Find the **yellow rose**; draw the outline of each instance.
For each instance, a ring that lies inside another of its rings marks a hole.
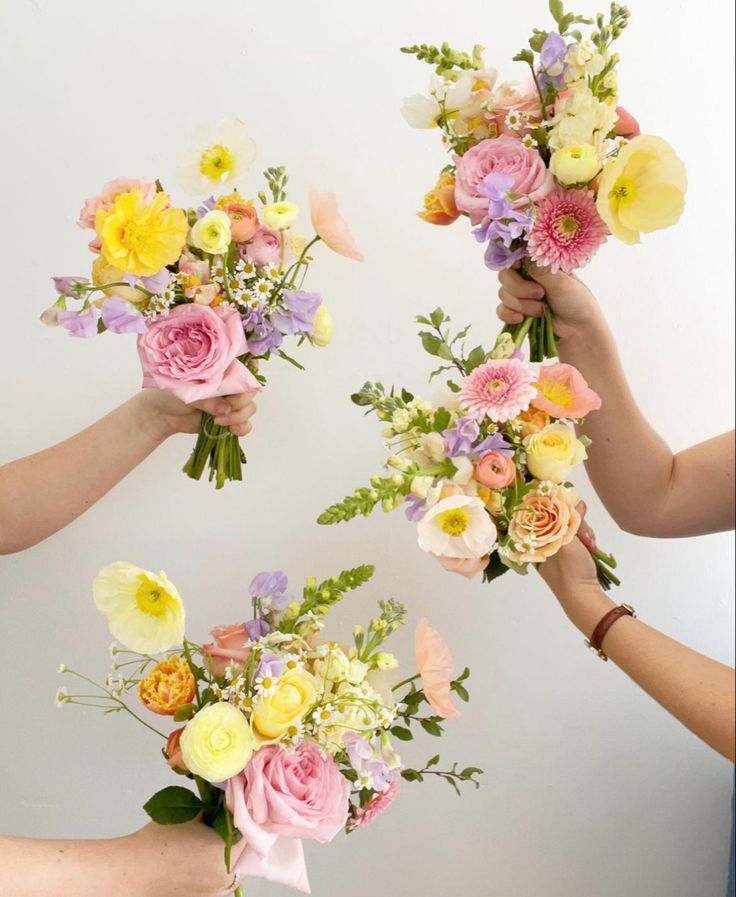
[[[606,164],[600,178],[597,199],[598,212],[613,234],[624,242],[630,244],[639,243],[641,232],[647,233],[672,226],[678,221],[684,208],[687,177],[684,164],[667,142],[658,137],[641,135],[635,137],[620,150],[617,156]]]
[[[190,238],[191,244],[202,251],[211,255],[220,255],[227,252],[231,239],[231,224],[229,216],[222,210],[214,210],[209,212],[196,222],[192,228]]]
[[[319,347],[325,347],[331,343],[333,335],[334,329],[331,313],[326,305],[323,303],[318,307],[313,320],[313,331],[311,337],[313,344]]]
[[[262,209],[261,218],[262,222],[268,227],[275,230],[284,230],[290,227],[299,215],[299,209],[295,204],[285,201],[268,204]]]
[[[554,152],[550,160],[549,168],[559,183],[567,186],[577,184],[587,184],[597,175],[601,168],[601,160],[595,147],[589,144],[573,144],[564,147]]]
[[[304,669],[299,668],[285,673],[279,680],[272,694],[260,698],[254,707],[252,723],[256,736],[264,740],[276,740],[287,734],[290,727],[295,726],[312,707],[317,699],[317,683],[313,675]]]
[[[559,484],[565,480],[571,468],[587,458],[585,446],[577,438],[571,428],[563,424],[557,423],[549,425],[539,432],[529,436],[523,441],[527,454],[527,467],[532,476],[541,481],[549,481]]]
[[[187,724],[181,736],[180,743],[183,759],[188,770],[210,782],[222,782],[240,773],[248,763],[253,753],[253,734],[244,714],[230,703],[220,702],[207,706],[198,712]]]

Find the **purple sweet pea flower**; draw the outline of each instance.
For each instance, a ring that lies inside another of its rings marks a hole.
[[[241,315],[248,345],[248,352],[255,356],[264,356],[270,351],[279,347],[283,341],[283,336],[257,308],[250,308]]]
[[[78,312],[72,311],[60,311],[57,317],[58,324],[66,329],[71,336],[83,338],[90,338],[98,335],[98,323],[100,316],[100,311],[98,307],[94,305],[90,305],[87,309]]]
[[[57,293],[64,296],[78,298],[80,297],[80,291],[78,287],[84,287],[90,283],[89,278],[68,276],[62,277],[58,276],[52,278]]]
[[[514,454],[514,450],[505,439],[503,435],[497,432],[486,437],[483,441],[473,448],[473,454],[482,455],[492,451],[502,455],[510,457]]]
[[[510,247],[513,241],[522,237],[532,228],[534,218],[531,212],[527,210],[516,210],[509,207],[504,216],[494,220],[486,219],[474,232],[478,242],[493,241],[501,241],[506,248]]]
[[[128,333],[145,333],[148,328],[148,323],[145,317],[137,310],[133,304],[118,296],[111,296],[104,301],[101,310],[102,320],[107,330],[117,334]]]
[[[405,514],[408,521],[413,522],[417,522],[425,516],[426,510],[426,500],[414,495],[410,494],[406,499],[404,506]]]
[[[203,201],[197,209],[196,212],[197,219],[200,219],[215,208],[216,200],[214,196],[210,196],[209,198]]]
[[[275,679],[283,675],[286,669],[285,663],[277,654],[271,653],[265,653],[260,657],[256,675],[259,676],[266,676]]]
[[[479,435],[479,424],[474,415],[467,415],[458,419],[455,427],[446,429],[442,435],[446,438],[448,456],[455,457],[459,455],[466,455],[470,450],[472,444]]]
[[[245,627],[248,637],[252,641],[256,641],[271,633],[272,629],[270,625],[265,620],[259,619],[254,619],[245,623]]]
[[[275,311],[271,316],[272,324],[283,334],[311,334],[313,330],[313,320],[317,310],[322,302],[320,294],[303,292],[283,291],[284,300],[283,309]]]
[[[540,51],[540,65],[538,73],[538,78],[541,89],[545,91],[550,84],[558,89],[564,84],[564,75],[567,68],[565,60],[570,48],[562,36],[555,32],[550,32],[544,42]]]
[[[506,195],[513,185],[514,179],[508,174],[501,172],[493,172],[485,177],[481,185],[477,188],[477,192],[489,199],[489,205],[488,218],[493,219],[505,217],[510,206],[509,200]]]
[[[155,294],[163,292],[168,287],[170,280],[170,272],[165,267],[155,274],[145,277],[140,277],[130,274],[124,274],[123,278],[131,287],[135,287],[139,283],[148,291]]]
[[[249,592],[252,598],[259,599],[264,607],[275,610],[279,610],[287,606],[292,599],[291,595],[287,593],[288,579],[282,571],[263,572],[255,576],[249,587]]]
[[[505,247],[502,242],[497,242],[492,240],[488,244],[485,255],[485,262],[486,266],[493,270],[498,271],[506,269],[512,266],[514,262],[523,258],[526,256],[526,248],[523,244],[513,249]]]
[[[356,731],[347,731],[343,737],[343,743],[347,752],[351,765],[359,775],[367,777],[373,789],[378,792],[384,792],[392,781],[396,779],[400,773],[400,769],[391,769],[384,759],[377,757],[368,741]]]

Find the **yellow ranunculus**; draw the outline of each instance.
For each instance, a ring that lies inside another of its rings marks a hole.
[[[621,149],[616,157],[606,164],[600,178],[597,201],[598,212],[613,234],[624,242],[631,244],[639,242],[641,232],[647,233],[672,226],[678,221],[684,208],[687,179],[685,166],[667,142],[658,137],[641,135],[634,138]]]
[[[577,438],[573,430],[564,424],[556,423],[547,426],[539,432],[529,436],[524,441],[527,457],[527,467],[532,476],[541,481],[550,481],[559,485],[565,480],[571,468],[587,458],[585,446]]]
[[[549,168],[559,183],[567,186],[577,184],[587,184],[597,175],[601,167],[600,157],[595,147],[590,144],[571,144],[555,151],[550,160]]]
[[[244,714],[232,704],[220,702],[204,707],[188,722],[181,736],[180,743],[183,759],[188,770],[210,782],[222,782],[239,774],[246,767],[253,753],[254,743],[253,734]]]
[[[275,230],[284,230],[290,227],[299,215],[299,209],[295,204],[285,201],[280,201],[264,206],[261,213],[261,220],[266,226]]]
[[[141,190],[135,190],[118,194],[111,209],[97,212],[95,219],[95,228],[101,243],[101,253],[108,263],[121,271],[143,277],[158,273],[163,268],[177,261],[184,247],[188,228],[186,216],[183,210],[169,207],[170,197],[164,192],[157,193],[150,203],[146,206]]]
[[[182,644],[184,636],[185,614],[181,598],[176,588],[161,571],[158,575],[124,562],[117,562],[104,567],[95,579],[93,585],[93,596],[95,605],[100,612],[107,616],[111,634],[128,649],[144,654],[160,653]]]
[[[314,676],[302,668],[287,672],[279,679],[272,694],[260,697],[254,708],[252,722],[254,733],[263,740],[276,740],[287,734],[290,727],[297,725],[317,701],[317,683]]]
[[[313,344],[319,347],[325,347],[331,343],[333,335],[334,329],[331,313],[326,305],[323,303],[318,307],[313,320],[313,330],[311,337]]]
[[[192,228],[190,239],[193,246],[210,255],[222,255],[227,251],[231,241],[231,224],[229,216],[223,210],[211,210],[196,222]]]

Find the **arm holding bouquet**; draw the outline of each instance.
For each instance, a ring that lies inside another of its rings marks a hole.
[[[578,431],[591,439],[596,447],[585,463],[594,487],[610,513],[623,529],[639,535],[662,537],[690,536],[731,529],[734,525],[733,481],[734,459],[734,433],[727,433],[675,454],[645,418],[631,393],[613,336],[593,295],[577,277],[529,266],[533,280],[524,280],[515,269],[500,272],[499,318],[514,326],[525,315],[540,317],[546,304],[552,312],[560,360],[576,367],[602,399],[603,412],[588,417]]]
[[[226,427],[236,436],[245,436],[251,429],[250,419],[256,410],[251,392],[213,399],[187,406],[168,391],[146,389],[80,433],[50,448],[0,467],[0,554],[10,554],[32,546],[58,531],[83,514],[168,438],[177,433],[197,432],[203,412],[211,414],[218,425]]]
[[[734,725],[736,711],[732,669],[685,646],[631,616],[621,616],[607,632],[603,644],[604,654],[662,706],[702,740],[732,762],[736,760]],[[571,621],[589,640],[599,622],[617,605],[599,588],[590,554],[580,539],[576,539],[538,569],[555,596]],[[586,540],[593,538],[588,530],[585,534]]]

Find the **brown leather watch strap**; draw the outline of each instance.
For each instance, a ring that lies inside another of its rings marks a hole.
[[[608,612],[599,622],[593,632],[590,638],[586,643],[590,650],[597,654],[602,660],[606,661],[609,659],[602,649],[603,640],[611,627],[615,622],[623,616],[627,616],[636,617],[636,613],[633,607],[627,604],[621,604]]]

